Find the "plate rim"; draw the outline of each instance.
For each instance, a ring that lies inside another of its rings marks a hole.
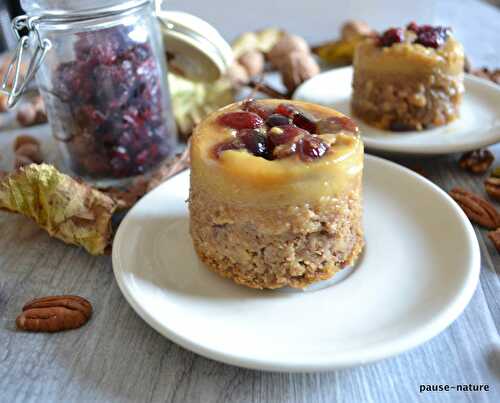
[[[368,137],[361,135],[366,148],[372,151],[384,152],[401,155],[413,155],[430,156],[443,155],[468,151],[492,145],[500,142],[500,127],[483,131],[486,133],[499,132],[498,139],[490,140],[484,140],[475,142],[473,146],[465,144],[449,144],[435,145],[430,147],[425,144],[410,148],[400,147],[402,146],[388,144],[382,145],[375,143]],[[353,71],[352,65],[337,68],[333,68],[324,71],[302,83],[294,92],[292,98],[294,100],[303,100],[303,98],[297,96],[310,81],[318,79],[318,77],[330,74],[341,74],[346,71]],[[500,85],[493,84],[487,80],[468,73],[464,73],[464,85],[470,82],[478,86],[483,86],[500,94]],[[387,131],[388,135],[393,132]]]
[[[121,292],[128,303],[143,320],[160,334],[183,348],[209,359],[223,363],[250,369],[277,372],[321,372],[363,365],[392,357],[417,347],[443,332],[448,327],[461,315],[473,296],[479,283],[480,265],[480,247],[473,227],[463,211],[447,193],[434,183],[409,169],[398,164],[376,156],[365,154],[365,158],[390,167],[399,171],[403,174],[416,177],[445,199],[459,217],[469,241],[471,255],[465,282],[462,287],[453,298],[452,302],[446,306],[441,314],[422,326],[413,330],[410,334],[405,336],[396,343],[392,342],[387,345],[387,341],[382,342],[383,346],[369,349],[367,353],[364,349],[356,350],[365,356],[361,359],[357,357],[351,358],[349,353],[340,359],[329,360],[321,363],[302,363],[291,364],[287,362],[249,358],[221,352],[198,344],[191,339],[183,337],[161,323],[147,312],[133,295],[125,280],[126,275],[125,271],[121,270],[119,254],[120,246],[128,221],[139,204],[147,202],[153,192],[157,192],[171,180],[175,178],[171,178],[145,196],[131,209],[118,228],[113,244],[112,253],[112,264],[114,276]],[[189,169],[177,175],[189,175]]]

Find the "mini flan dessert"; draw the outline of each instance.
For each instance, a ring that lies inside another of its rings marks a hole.
[[[463,83],[464,55],[463,47],[454,37],[449,28],[424,25],[420,26],[411,22],[406,28],[391,28],[377,37],[362,42],[355,49],[353,65],[354,71],[351,107],[353,114],[367,123],[380,129],[397,131],[422,130],[447,124],[458,117],[464,87]]]
[[[362,196],[363,145],[356,125],[351,119],[329,108],[309,103],[268,99],[270,100],[251,100],[232,104],[210,115],[197,126],[191,140],[191,169],[189,202],[190,218],[190,231],[195,249],[199,257],[209,269],[239,284],[258,289],[288,287],[303,288],[315,282],[328,279],[341,269],[355,263],[363,249]]]

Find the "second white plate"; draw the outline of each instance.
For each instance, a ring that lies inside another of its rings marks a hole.
[[[500,86],[470,75],[465,75],[465,93],[461,109],[461,115],[459,119],[445,126],[424,131],[396,132],[384,131],[370,126],[355,118],[360,127],[366,147],[370,149],[395,153],[416,154],[442,154],[468,151],[496,143],[500,140]],[[330,106],[339,111],[352,117],[350,108],[351,88],[353,71],[352,66],[328,71],[318,75],[302,84],[296,91],[293,98]]]
[[[288,371],[318,371],[357,365],[388,357],[416,346],[436,335],[451,323],[462,311],[469,301],[477,285],[480,263],[479,247],[472,226],[461,210],[447,194],[427,180],[407,169],[376,157],[366,156],[364,174],[364,224],[367,247],[361,260],[354,269],[342,272],[335,285],[323,284],[306,291],[279,290],[273,291],[259,291],[240,286],[211,272],[197,259],[189,234],[189,218],[186,204],[189,188],[189,173],[185,172],[166,182],[140,200],[128,214],[120,226],[113,244],[113,268],[119,287],[130,304],[143,319],[163,335],[184,347],[204,356],[231,364],[258,369]]]

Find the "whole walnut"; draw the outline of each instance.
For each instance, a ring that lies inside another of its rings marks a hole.
[[[19,135],[15,140],[13,147],[15,159],[14,160],[14,167],[17,168],[34,163],[40,164],[44,160],[39,141],[33,137],[28,135]]]
[[[301,37],[294,35],[286,33],[281,38],[273,47],[268,54],[268,59],[273,66],[279,69],[285,58],[288,55],[292,52],[300,52],[304,54],[310,54],[310,48],[306,41]]]
[[[374,30],[366,23],[362,21],[354,20],[350,20],[343,24],[341,31],[341,38],[345,41],[349,41],[358,37],[363,36],[368,36],[373,34]]]
[[[308,79],[320,73],[320,68],[313,56],[309,53],[305,53],[299,50],[296,50],[284,56],[280,68],[283,84],[285,85],[289,92],[293,92],[299,85]]]
[[[227,76],[231,82],[232,86],[237,88],[247,84],[250,80],[249,74],[245,68],[238,62],[234,62],[227,71]]]
[[[238,58],[238,62],[244,67],[250,77],[260,75],[263,71],[265,62],[263,53],[257,50],[251,50],[244,53]]]

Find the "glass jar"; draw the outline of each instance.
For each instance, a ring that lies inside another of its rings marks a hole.
[[[73,174],[100,185],[113,185],[126,183],[134,176],[147,173],[174,153],[177,139],[167,83],[167,70],[163,46],[157,20],[150,0],[134,0],[130,1],[102,0],[24,0],[22,4],[29,17],[24,16],[14,22],[18,30],[26,27],[30,32],[30,47],[35,50],[32,56],[33,63],[27,76],[37,67],[36,78],[46,106],[53,135],[58,141],[66,167]]]

